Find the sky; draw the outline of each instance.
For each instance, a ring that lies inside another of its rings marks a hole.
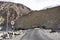
[[[0,0],[0,1],[4,1],[11,2],[20,3],[28,7],[33,10],[39,10],[49,8],[53,7],[58,6],[60,5],[60,0]]]

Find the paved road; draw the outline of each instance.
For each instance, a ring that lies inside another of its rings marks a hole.
[[[44,35],[44,31],[40,29],[29,29],[31,30],[27,30],[27,31],[23,37],[21,37],[21,35],[18,36],[12,39],[4,39],[7,40],[53,40],[50,38],[45,34]]]
[[[53,40],[50,38],[46,35],[45,35],[43,31],[39,29],[33,29],[35,30],[30,30],[19,40]]]

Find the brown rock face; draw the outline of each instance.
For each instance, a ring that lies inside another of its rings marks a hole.
[[[33,26],[41,26],[39,25],[44,26],[44,28],[59,29],[60,27],[60,6],[59,6],[57,7],[56,7],[44,10],[38,11],[33,11],[31,12],[27,15],[20,18],[17,22],[18,27],[25,28],[31,28]]]

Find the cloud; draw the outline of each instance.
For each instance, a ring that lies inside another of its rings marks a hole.
[[[60,0],[2,0],[4,1],[8,1],[13,2],[20,3],[25,5],[33,10],[40,10],[46,7],[47,8],[48,7],[52,7],[60,5]]]

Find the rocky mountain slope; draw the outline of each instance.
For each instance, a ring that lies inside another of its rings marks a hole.
[[[45,10],[36,11],[32,11],[27,15],[20,18],[17,23],[18,26],[22,28],[26,28],[39,27],[47,28],[51,29],[49,28],[54,29],[60,29],[60,6],[56,6],[58,7],[50,8],[49,8]],[[20,21],[20,22],[19,23],[19,21]],[[20,25],[21,26],[19,26],[19,25]]]
[[[13,20],[15,22],[14,27],[16,29],[27,29],[37,27],[41,27],[39,28],[43,27],[41,28],[46,28],[59,29],[60,27],[60,6],[54,7],[55,8],[50,8],[42,10],[37,11],[33,11],[29,8],[21,4],[14,3],[10,2],[0,2],[0,26],[7,27],[7,23],[8,25],[8,27],[11,27],[11,21]],[[7,21],[8,21],[9,22],[7,22]]]

